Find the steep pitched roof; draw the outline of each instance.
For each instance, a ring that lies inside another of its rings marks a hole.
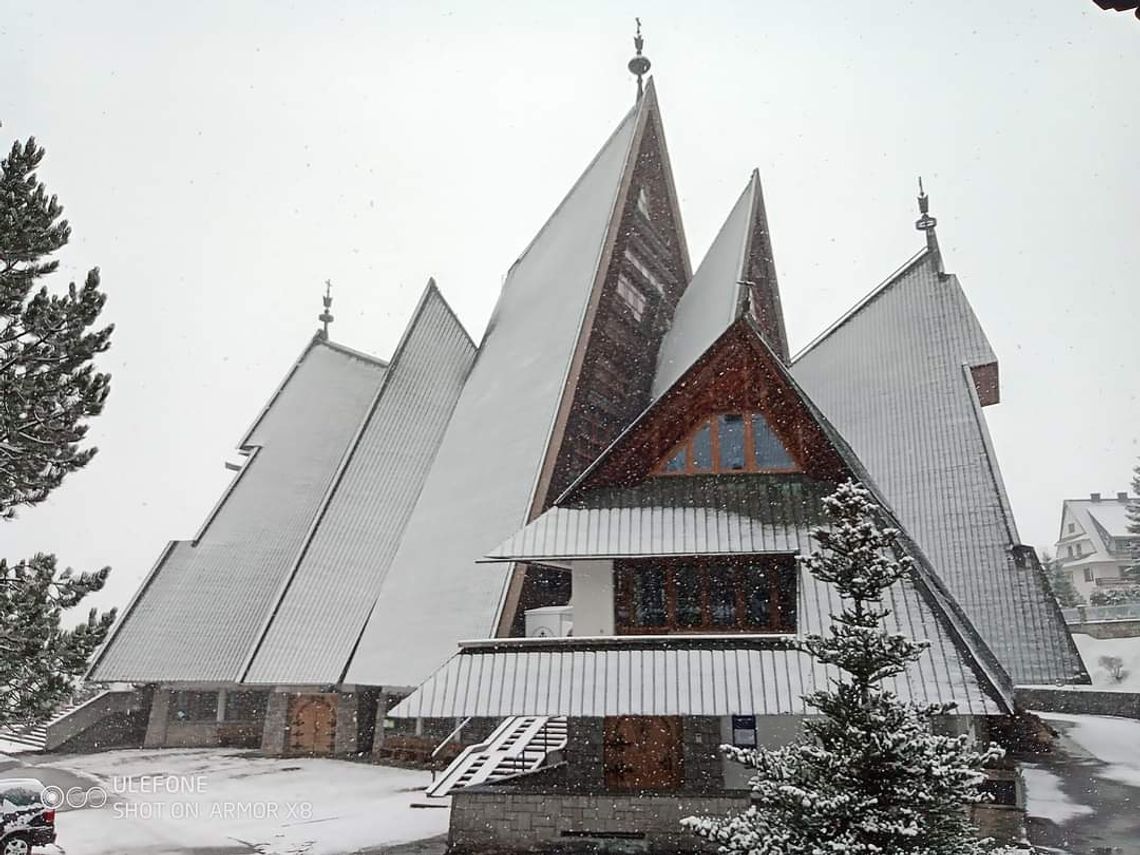
[[[243,673],[243,681],[254,683],[323,684],[339,682],[383,581],[443,435],[475,353],[475,347],[432,281],[428,286],[394,354],[385,377],[329,491],[329,495],[309,531]]]
[[[746,315],[737,321],[655,402],[549,510],[491,553],[497,560],[570,561],[579,559],[703,554],[806,553],[812,551],[810,528],[824,523],[821,498],[841,479],[856,478],[883,500],[856,456],[794,381],[781,361],[767,344],[757,321]],[[935,576],[920,549],[903,533],[900,547],[914,559],[914,572],[891,589],[886,599],[893,611],[887,627],[932,642],[931,650],[898,681],[900,694],[921,703],[954,700],[964,711],[989,714],[1012,710],[1012,685],[1003,670]],[[788,475],[650,476],[654,464],[695,417],[741,407],[761,409],[805,471]],[[789,675],[790,684],[773,685],[756,695],[739,698],[737,712],[802,713],[801,693],[826,684],[826,674],[801,653],[786,649],[770,651],[771,665]],[[798,610],[802,634],[825,630],[839,604],[834,588],[801,571]],[[440,687],[477,665],[491,673],[504,662],[473,662],[483,651],[467,648],[402,705],[400,715],[434,705]],[[489,701],[478,682],[449,696],[452,706],[436,710],[442,715],[471,715]],[[573,693],[559,702],[528,684],[520,695],[574,705]],[[484,714],[540,714],[538,707],[493,708]],[[660,653],[697,642],[662,637]],[[883,523],[898,527],[898,521],[883,504]],[[567,714],[562,704],[541,714]]]
[[[759,173],[756,169],[718,233],[679,302],[672,324],[660,351],[653,389],[655,396],[664,392],[720,335],[745,308],[740,282],[753,282],[751,300],[753,313],[773,350],[787,362],[788,356],[787,342]]]
[[[1129,532],[1128,508],[1133,499],[1122,501],[1115,497],[1106,497],[1096,501],[1089,499],[1064,499],[1063,508],[1077,524],[1080,534],[1069,535],[1063,529],[1057,545],[1079,537],[1088,537],[1096,551],[1092,555],[1085,557],[1095,560],[1116,560],[1109,552],[1107,541],[1111,538],[1126,539],[1137,537]],[[1066,561],[1066,566],[1071,566],[1077,562]]]
[[[987,430],[971,368],[996,363],[996,358],[955,276],[943,274],[938,252],[923,250],[794,359],[791,371],[866,465],[892,509],[929,558],[938,575],[1017,683],[1048,683],[1087,679],[1071,638],[1038,566],[1015,559],[1018,536]]]
[[[656,100],[650,85],[509,272],[473,366],[346,677],[348,683],[394,686],[414,686],[448,655],[457,639],[493,633],[510,576],[507,568],[481,571],[473,563],[497,542],[526,521],[540,491],[556,427],[582,347],[589,316],[603,278],[645,127],[656,115]]]
[[[236,681],[243,662],[335,474],[348,445],[386,373],[386,364],[314,337],[241,444],[251,454],[194,541],[171,544],[150,573],[91,668],[91,679],[135,681]]]

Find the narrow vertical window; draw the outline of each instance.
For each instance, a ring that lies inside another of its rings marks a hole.
[[[638,571],[636,577],[635,618],[637,625],[644,627],[657,627],[666,625],[665,570],[658,568],[646,568]]]
[[[676,622],[679,627],[690,628],[701,625],[703,621],[700,586],[699,572],[695,567],[683,566],[677,568],[674,575],[676,595]]]
[[[646,297],[639,288],[623,275],[618,277],[617,293],[629,310],[631,315],[635,321],[640,321],[644,315],[647,303]]]
[[[744,424],[743,417],[738,414],[725,414],[718,416],[719,463],[720,470],[738,471],[745,469],[744,440]]]
[[[746,621],[751,627],[765,629],[772,624],[772,582],[764,567],[750,566],[743,571],[745,590]]]
[[[737,623],[736,614],[736,594],[733,568],[721,567],[715,567],[708,570],[708,593],[710,621],[715,628],[735,628]]]

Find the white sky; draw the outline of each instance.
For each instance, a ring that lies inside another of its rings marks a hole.
[[[44,549],[79,569],[115,567],[99,605],[124,604],[168,539],[191,538],[229,478],[222,463],[315,329],[324,278],[334,279],[334,340],[387,357],[429,274],[434,276],[470,331],[479,338],[504,274],[633,102],[631,18],[642,15],[694,265],[698,262],[755,165],[761,169],[792,350],[797,350],[919,248],[914,177],[925,176],[948,269],[958,274],[1001,359],[1003,404],[986,410],[1024,542],[1047,546],[1055,539],[1062,497],[1123,490],[1140,448],[1137,356],[1140,195],[1140,22],[1084,2],[716,2],[434,3],[28,3],[0,0],[0,141],[36,135],[49,151],[41,175],[63,202],[74,229],[59,284],[101,265],[116,333],[99,366],[114,376],[109,404],[90,432],[102,452],[46,502],[0,528],[0,554],[12,559]]]

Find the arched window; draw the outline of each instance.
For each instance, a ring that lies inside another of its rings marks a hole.
[[[657,469],[657,473],[666,475],[741,472],[797,472],[799,468],[761,412],[719,414],[704,421],[668,454]]]

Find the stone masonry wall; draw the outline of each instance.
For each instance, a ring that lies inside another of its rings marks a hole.
[[[268,754],[279,755],[285,752],[288,718],[289,696],[287,692],[271,691],[268,698],[261,746],[261,750]]]
[[[747,808],[747,795],[737,797],[677,794],[541,793],[508,792],[489,787],[478,791],[459,791],[454,793],[449,838],[449,854],[468,855],[490,852],[505,855],[542,852],[551,853],[645,852],[654,855],[671,855],[716,851],[682,828],[680,822],[686,816],[735,813]]]

